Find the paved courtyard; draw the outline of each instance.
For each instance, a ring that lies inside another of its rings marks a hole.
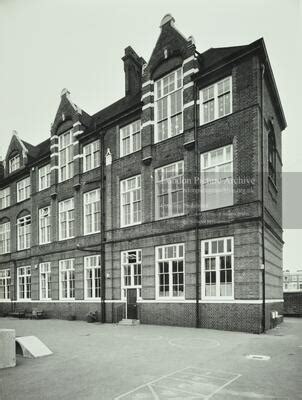
[[[0,370],[0,400],[92,400],[123,399],[127,400],[210,399],[216,400],[241,399],[302,399],[302,319],[286,319],[283,325],[264,335],[259,335],[211,330],[155,326],[129,326],[90,324],[80,321],[42,320],[20,320],[3,317],[0,321],[0,328],[15,328],[17,336],[34,335],[41,339],[55,354],[37,359],[27,359],[17,356],[17,368]],[[263,355],[270,358],[264,360],[247,358],[248,355]]]

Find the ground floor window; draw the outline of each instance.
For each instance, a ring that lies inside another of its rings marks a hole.
[[[74,259],[68,259],[64,260],[60,260],[59,264],[60,276],[60,298],[63,299],[69,299],[74,300],[75,296],[75,276],[74,263]]]
[[[121,266],[121,275],[122,297],[127,299],[127,288],[137,288],[137,297],[141,299],[142,275],[142,254],[141,250],[132,250],[130,251],[123,251],[121,254],[122,265]]]
[[[161,246],[156,248],[156,279],[157,277],[156,289],[157,297],[166,299],[177,298],[184,298],[184,250],[185,252],[184,244],[175,244],[173,245]]]
[[[233,237],[227,237],[225,238],[220,238],[201,241],[202,261],[202,294],[203,298],[221,299],[222,298],[233,298],[234,294],[234,279],[233,242]]]
[[[3,269],[5,270],[0,270],[0,301],[2,300],[6,300],[10,299],[10,290],[11,280],[10,269]]]
[[[100,255],[89,256],[84,258],[85,280],[85,297],[88,299],[95,299],[101,297],[101,272],[100,259]]]
[[[18,284],[17,289],[17,296],[18,300],[30,300],[31,298],[31,267],[29,266],[23,266],[25,267],[21,267],[17,268],[17,280]]]
[[[40,266],[40,299],[43,300],[51,299],[51,266],[49,262],[47,263],[41,263]]]

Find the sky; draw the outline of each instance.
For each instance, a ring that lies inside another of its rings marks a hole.
[[[171,13],[176,21],[176,27],[187,37],[193,34],[198,51],[202,52],[211,47],[233,46],[251,43],[260,37],[264,38],[288,124],[283,134],[283,172],[302,172],[302,138],[300,125],[301,103],[301,44],[302,0],[161,0],[144,1],[134,0],[0,0],[0,156],[4,157],[11,138],[11,130],[16,130],[22,139],[35,145],[49,137],[51,124],[59,104],[61,90],[68,87],[72,100],[91,115],[124,96],[124,76],[122,58],[126,46],[131,45],[138,54],[148,60],[160,32],[159,25],[164,14]],[[302,229],[300,199],[302,195],[302,181],[299,177],[301,185],[299,191],[284,190],[284,242],[284,269],[302,269],[302,263],[298,250],[302,240]],[[302,174],[290,174],[296,178]],[[292,216],[291,220],[287,218],[289,212]],[[299,219],[293,217],[299,214]]]

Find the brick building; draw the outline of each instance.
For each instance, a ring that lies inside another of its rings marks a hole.
[[[97,311],[102,322],[116,322],[126,317],[139,320],[143,323],[189,326],[256,332],[269,328],[271,311],[282,311],[282,258],[281,133],[286,123],[264,42],[260,39],[248,45],[209,49],[201,54],[196,50],[193,37],[186,38],[175,28],[174,19],[167,14],[160,23],[160,34],[148,63],[128,46],[123,57],[125,76],[125,96],[92,116],[73,103],[67,90],[62,91],[60,104],[51,127],[50,138],[37,145],[26,143],[14,134],[1,169],[0,214],[0,309],[2,313],[17,309],[40,308],[54,318],[83,317],[90,311]]]
[[[295,272],[290,272],[289,270],[285,270],[284,272],[283,270],[283,288],[284,292],[291,291],[302,291],[302,270],[298,270]]]

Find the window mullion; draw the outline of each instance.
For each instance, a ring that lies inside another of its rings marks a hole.
[[[217,255],[216,258],[216,297],[220,297],[220,256]]]

